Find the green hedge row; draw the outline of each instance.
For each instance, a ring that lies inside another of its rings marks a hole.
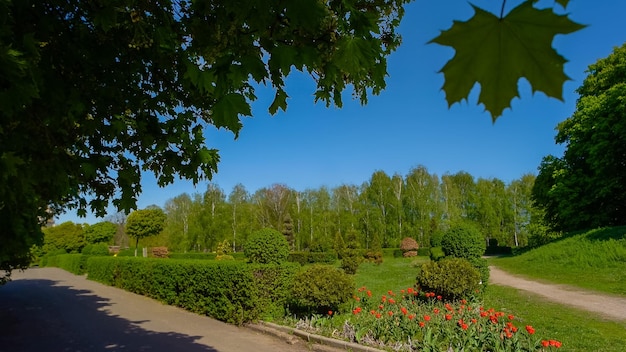
[[[282,315],[292,281],[298,267],[298,264],[286,264],[281,266],[248,264],[240,261],[169,260],[145,258],[117,257],[91,257],[87,262],[88,277],[93,280],[153,298],[168,304],[178,306],[193,312],[210,316],[220,320],[235,324],[240,324],[264,317]]]
[[[205,260],[215,260],[218,254],[213,253],[189,252],[187,253],[169,253],[168,258],[173,259],[184,259]],[[233,253],[229,254],[235,259],[238,260],[242,260],[246,259],[246,258],[243,252],[236,252],[238,253]]]
[[[382,251],[383,253],[383,257],[389,257],[398,258],[403,257],[403,253],[401,249],[399,248],[383,248]],[[426,247],[420,247],[417,252],[418,252],[418,256],[430,256],[430,248]]]
[[[287,260],[291,262],[295,262],[301,264],[301,265],[318,263],[323,264],[334,264],[338,261],[338,256],[336,252],[332,251],[322,252],[307,252],[303,251],[301,252],[291,252],[288,257]]]
[[[80,254],[58,254],[60,255],[44,256],[40,261],[40,266],[58,267],[72,273],[77,275],[81,275],[85,273],[85,268],[86,262],[89,256]]]

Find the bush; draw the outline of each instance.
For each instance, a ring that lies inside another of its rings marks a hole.
[[[406,237],[402,239],[400,247],[403,253],[415,251],[416,252],[419,248],[419,246],[416,240],[410,237]]]
[[[383,257],[390,257],[397,258],[402,257],[402,253],[401,249],[397,248],[383,248],[382,251]]]
[[[348,255],[344,254],[344,256],[342,260],[341,261],[341,267],[344,271],[346,274],[355,275],[363,259],[363,257],[359,255],[354,255],[350,254]]]
[[[346,233],[345,247],[341,256],[342,259],[341,264],[341,268],[348,274],[355,274],[359,266],[363,260],[363,253],[359,248],[358,235],[356,231],[351,230]]]
[[[443,251],[441,247],[431,247],[429,251],[431,260],[436,261],[437,261],[445,257],[445,253]]]
[[[257,289],[260,311],[260,318],[267,320],[278,319],[285,316],[285,309],[288,303],[290,297],[295,275],[301,266],[295,263],[285,263],[280,265],[271,265],[256,264],[250,265],[253,275],[255,285]]]
[[[152,247],[151,250],[152,257],[159,258],[168,258],[169,254],[168,248],[166,247]]]
[[[273,229],[266,228],[253,233],[244,245],[244,253],[251,263],[269,264],[279,264],[285,261],[289,254],[289,245],[283,234]]]
[[[418,252],[418,256],[430,256],[430,248],[426,247],[423,247],[419,248],[417,252]]]
[[[440,231],[435,231],[431,236],[430,241],[431,247],[440,247],[442,243],[443,235],[444,237],[444,232]]]
[[[340,310],[340,306],[350,300],[355,290],[355,283],[353,278],[332,266],[326,265],[314,265],[304,268],[295,275],[292,288],[292,304],[290,307],[293,312],[299,314],[308,315],[313,313],[326,314],[329,310],[336,311]]]
[[[377,264],[378,265],[382,264],[383,260],[383,255],[382,250],[380,251],[369,250],[365,252],[363,256],[364,256],[365,261]]]
[[[432,261],[421,266],[421,271],[417,278],[417,285],[421,290],[426,291],[434,292],[447,300],[451,300],[472,297],[480,288],[480,273],[468,260],[461,258],[447,258],[437,262]]]
[[[97,243],[95,244],[88,244],[82,249],[81,253],[84,255],[104,256],[108,256],[110,254],[109,252],[108,245],[105,243]]]
[[[469,259],[476,258],[480,258],[485,253],[486,247],[486,243],[484,238],[480,231],[473,226],[468,224],[458,224],[446,231],[441,241],[441,247],[446,256]]]
[[[325,264],[334,264],[338,260],[338,256],[336,252],[331,250],[326,252],[291,252],[288,256],[287,261],[292,262],[299,263],[300,265],[304,265],[316,263]]]
[[[482,258],[474,258],[468,261],[470,261],[470,262],[479,272],[481,280],[481,291],[484,291],[488,284],[490,275],[490,272],[487,260]]]

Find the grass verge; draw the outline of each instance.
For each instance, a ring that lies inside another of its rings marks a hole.
[[[598,229],[572,235],[517,256],[490,259],[490,264],[500,267],[510,272],[533,278],[546,280],[551,282],[570,285],[601,292],[620,295],[626,295],[626,226]]]
[[[528,324],[563,343],[562,351],[576,351],[617,352],[623,351],[626,344],[626,322],[612,322],[584,311],[549,302],[534,294],[516,290],[512,288],[494,285],[490,285],[487,290],[484,300],[485,306],[494,308],[517,316],[520,320]]]

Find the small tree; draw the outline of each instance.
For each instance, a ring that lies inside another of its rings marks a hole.
[[[137,256],[138,241],[142,238],[158,235],[163,230],[166,218],[165,214],[159,207],[152,207],[154,208],[149,208],[132,212],[128,217],[126,223],[126,232],[129,237],[133,237],[136,241],[135,256]]]
[[[293,230],[294,226],[293,225],[291,216],[287,213],[284,218],[283,223],[283,228],[282,232],[289,245],[290,250],[293,251],[294,249],[294,234]]]
[[[346,234],[345,250],[343,250],[341,266],[347,274],[355,274],[357,270],[363,259],[360,249],[357,232],[353,230],[349,230]]]

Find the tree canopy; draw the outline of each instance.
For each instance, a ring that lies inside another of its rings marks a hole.
[[[28,249],[42,241],[40,223],[60,209],[76,209],[80,215],[90,210],[101,216],[111,201],[119,209],[127,212],[135,208],[142,172],[152,172],[162,187],[181,177],[197,182],[216,173],[219,158],[218,151],[206,145],[202,130],[209,125],[230,130],[237,136],[241,126],[240,118],[251,114],[250,103],[255,100],[255,85],[264,84],[275,89],[275,98],[268,108],[271,113],[287,109],[285,79],[293,69],[308,73],[316,83],[315,100],[342,107],[342,92],[351,88],[354,96],[365,104],[369,94],[376,94],[385,88],[388,55],[398,47],[401,38],[396,31],[409,0],[278,1],[266,0],[162,0],[156,1],[0,0],[0,182],[0,242],[0,269],[26,267],[29,261]],[[553,28],[539,26],[542,44],[549,44]],[[562,64],[543,72],[548,76],[562,77]],[[531,0],[523,0],[530,16],[538,10],[530,6]],[[458,76],[446,74],[446,82],[457,80]],[[519,72],[505,71],[498,74],[520,76]],[[552,17],[543,16],[540,21],[545,25]],[[502,54],[508,48],[499,48],[492,52]],[[508,97],[500,97],[495,102],[500,105]],[[492,103],[481,99],[489,111]],[[544,90],[532,81],[533,89]],[[556,0],[563,7],[568,0]]]
[[[135,238],[136,242],[135,255],[137,255],[137,249],[139,240],[143,238],[157,235],[162,232],[165,224],[166,216],[164,212],[157,207],[133,211],[128,217],[126,223],[126,234],[130,237]]]
[[[544,158],[533,191],[534,200],[545,209],[546,222],[557,230],[569,231],[604,226],[626,225],[626,43],[608,56],[589,66],[588,75],[577,91],[580,95],[573,115],[558,125],[556,141],[566,147],[563,157],[548,156]]]

